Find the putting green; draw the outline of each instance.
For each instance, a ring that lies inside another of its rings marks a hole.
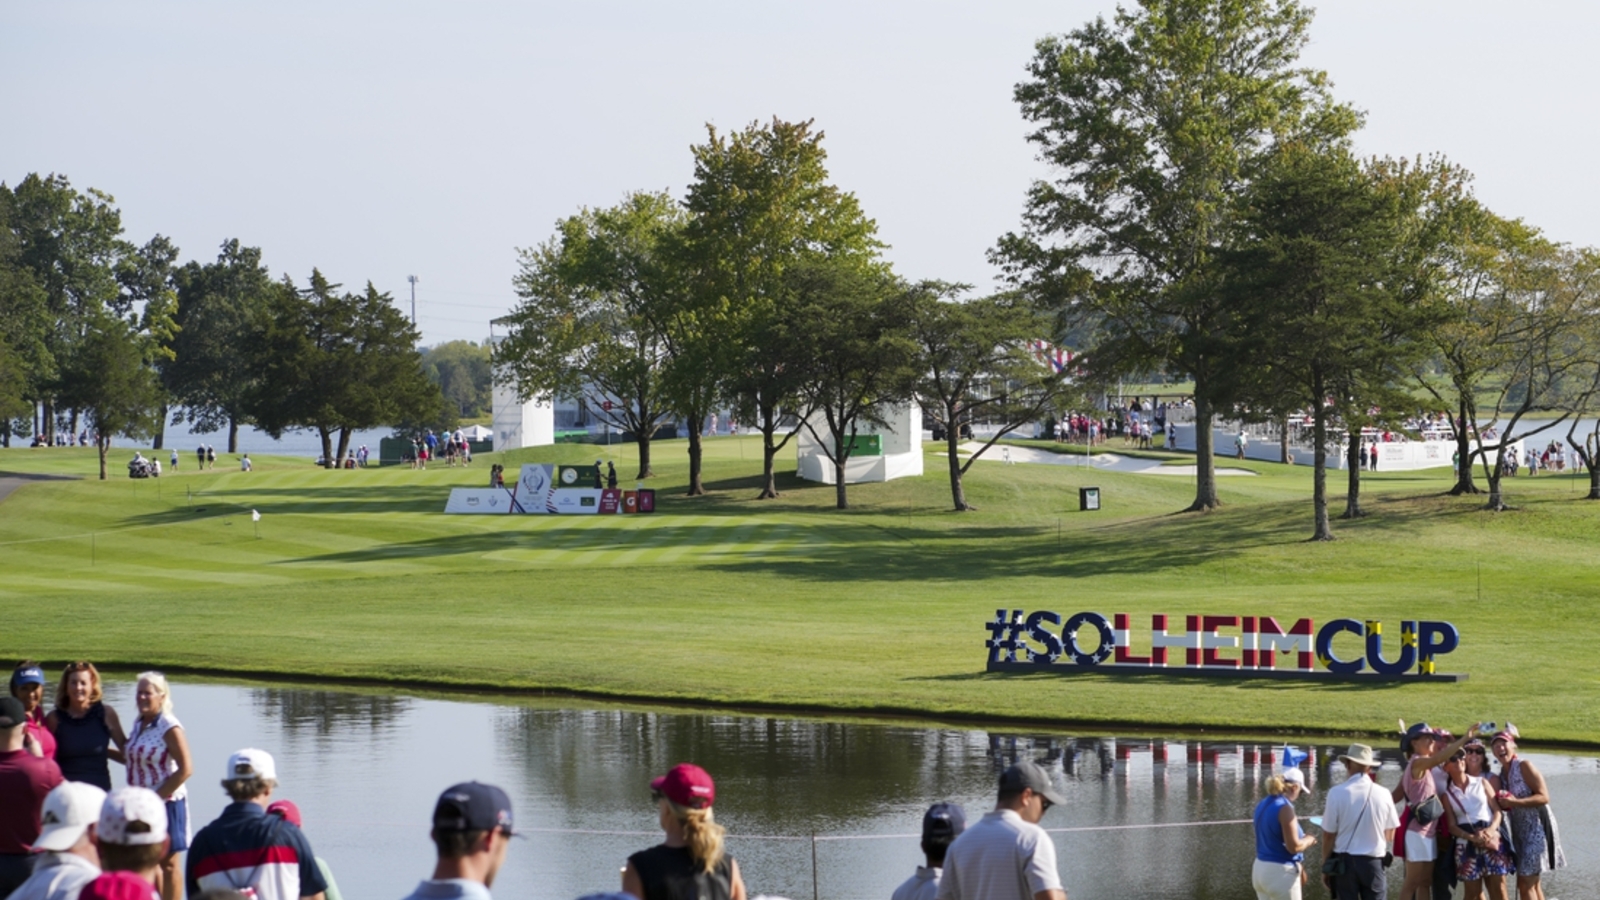
[[[975,513],[951,514],[942,446],[929,444],[925,477],[850,488],[854,510],[833,511],[833,489],[782,479],[783,498],[758,502],[759,439],[721,437],[707,441],[706,497],[686,498],[683,442],[655,445],[657,514],[607,517],[443,516],[450,487],[483,485],[490,463],[613,461],[631,475],[633,448],[562,445],[478,458],[471,469],[321,471],[302,460],[254,456],[255,472],[241,473],[230,455],[212,472],[185,471],[156,480],[26,482],[0,505],[0,593],[14,612],[0,646],[12,656],[210,671],[590,693],[599,696],[950,719],[1032,721],[1059,727],[1219,728],[1383,734],[1401,717],[1457,728],[1479,719],[1514,720],[1530,739],[1600,745],[1592,710],[1600,696],[1593,603],[1600,588],[1600,504],[1581,500],[1587,481],[1574,475],[1507,481],[1512,513],[1481,513],[1481,499],[1444,497],[1449,471],[1374,473],[1364,481],[1369,518],[1335,525],[1338,542],[1310,544],[1310,470],[1252,462],[1259,477],[1223,480],[1224,509],[1206,515],[1174,514],[1192,497],[1192,479],[981,460],[967,478]],[[1471,675],[1465,684],[1348,685],[1142,677],[985,674],[985,624],[998,608],[1132,614],[1136,625],[1153,613],[1373,619],[1443,619],[1460,627],[1463,644],[1439,668]],[[92,450],[0,450],[0,471],[87,476],[96,470]],[[1104,510],[1077,512],[1077,487],[1100,486]]]

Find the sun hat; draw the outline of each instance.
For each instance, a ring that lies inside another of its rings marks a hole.
[[[265,808],[268,814],[277,815],[297,827],[302,827],[302,817],[296,804],[292,801],[284,799],[272,802]]]
[[[78,900],[158,900],[159,896],[156,892],[154,886],[131,871],[117,870],[101,874],[83,886],[78,895]]]
[[[963,833],[965,826],[965,816],[963,808],[958,804],[946,802],[933,804],[925,813],[922,825],[922,838],[927,839],[953,838]]]
[[[999,780],[999,790],[1001,794],[1018,793],[1025,788],[1033,790],[1054,805],[1065,805],[1066,798],[1054,789],[1048,772],[1037,763],[1030,760],[1022,760],[1003,771]]]
[[[675,766],[664,775],[653,779],[650,784],[651,790],[661,794],[678,806],[690,808],[706,808],[713,805],[715,797],[714,779],[703,769],[693,764],[683,763]]]
[[[1372,768],[1376,768],[1381,765],[1380,761],[1374,757],[1372,748],[1364,744],[1354,743],[1349,746],[1347,753],[1339,755],[1340,759],[1354,764]]]
[[[99,842],[125,846],[137,846],[159,844],[168,837],[168,817],[164,801],[152,790],[139,787],[124,787],[110,793],[102,804],[97,825]]]
[[[437,830],[451,832],[484,831],[498,829],[514,835],[512,811],[508,795],[498,787],[477,782],[465,782],[448,787],[438,798],[433,816],[433,827]]]
[[[41,812],[42,831],[32,845],[37,850],[63,852],[75,845],[91,825],[97,823],[107,794],[96,786],[81,782],[66,781],[53,788],[45,798]]]
[[[224,780],[248,779],[253,778],[264,780],[276,780],[275,762],[271,754],[266,751],[254,748],[246,748],[237,751],[229,757]]]

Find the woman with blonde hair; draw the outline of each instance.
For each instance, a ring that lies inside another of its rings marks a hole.
[[[181,895],[178,854],[188,849],[190,837],[186,782],[192,773],[191,757],[183,727],[174,715],[169,685],[163,673],[151,671],[139,674],[136,684],[137,717],[124,750],[129,786],[151,789],[164,801],[168,820],[169,849],[161,861],[159,887],[163,900],[177,900]]]
[[[1265,785],[1267,795],[1258,804],[1253,814],[1256,854],[1252,872],[1252,885],[1259,900],[1300,900],[1306,877],[1302,854],[1318,840],[1301,832],[1293,803],[1307,789],[1304,774],[1298,767],[1286,767],[1283,771],[1268,778]]]
[[[715,785],[707,772],[691,764],[681,764],[651,782],[652,798],[657,802],[664,843],[630,856],[622,877],[622,890],[640,900],[745,900],[746,893],[737,862],[724,853],[725,829],[714,821],[711,807],[715,796]]]
[[[46,726],[57,740],[56,760],[65,779],[91,784],[109,793],[112,789],[108,761],[124,762],[123,748],[126,743],[126,736],[116,711],[102,702],[102,685],[97,669],[88,661],[78,661],[66,665],[57,690],[56,707],[45,719]]]

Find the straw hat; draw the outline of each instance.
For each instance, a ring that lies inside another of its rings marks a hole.
[[[1372,748],[1366,744],[1352,743],[1346,754],[1341,754],[1339,758],[1344,761],[1369,768],[1376,768],[1382,763],[1374,757]]]

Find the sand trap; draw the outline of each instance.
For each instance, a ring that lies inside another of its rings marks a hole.
[[[1088,456],[1053,452],[1036,448],[996,445],[986,451],[979,461],[1004,464],[1017,463],[1075,466],[1139,474],[1149,474],[1194,477],[1196,473],[1196,465],[1165,465],[1159,460],[1138,458],[1103,452]],[[1215,472],[1219,476],[1253,476],[1258,473],[1246,469],[1218,467]],[[958,453],[969,455],[981,448],[982,444],[975,442],[966,442],[958,446]]]

